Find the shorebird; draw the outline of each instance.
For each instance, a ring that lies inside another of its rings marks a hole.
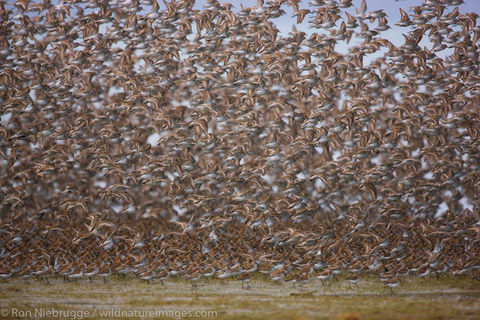
[[[201,278],[201,274],[199,270],[197,269],[193,270],[188,273],[185,273],[185,278],[189,279],[191,282],[192,288],[197,288],[198,286],[196,282]]]
[[[351,288],[352,284],[357,285],[360,281],[360,277],[357,275],[351,275],[353,276],[349,276],[345,279],[349,282],[349,288]]]
[[[99,268],[97,275],[103,278],[105,284],[107,282],[107,278],[111,275],[111,270],[110,266],[102,262]]]
[[[332,278],[332,274],[329,272],[323,272],[319,274],[316,277],[316,278],[321,280],[323,285],[325,285],[325,281],[330,279]]]
[[[252,275],[252,272],[242,272],[241,274],[237,276],[237,280],[240,280],[242,284],[242,290],[244,287],[245,282],[247,284],[247,288],[250,288],[250,284],[249,283],[251,279]]]
[[[155,269],[147,269],[147,270],[138,274],[138,277],[143,280],[144,280],[148,283],[150,283],[150,280],[152,280],[156,277],[157,273]]]
[[[393,289],[399,286],[400,284],[400,282],[398,278],[389,278],[386,282],[385,280],[385,284],[391,291],[391,293],[393,293]]]
[[[285,273],[283,269],[280,268],[275,270],[270,273],[270,279],[277,282],[282,279],[285,275]]]

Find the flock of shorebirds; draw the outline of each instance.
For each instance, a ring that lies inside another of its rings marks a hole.
[[[64,0],[57,3],[20,0],[0,5],[0,279],[59,276],[71,280],[130,273],[149,281],[181,276],[195,283],[201,278],[232,278],[247,282],[257,271],[272,280],[303,284],[316,277],[324,282],[342,272],[352,284],[368,273],[376,275],[389,287],[396,287],[406,275],[453,274],[480,278],[480,95],[478,14],[459,11],[460,0],[427,0],[421,5],[400,10],[401,19],[391,22],[383,10],[369,11],[365,1],[337,0],[313,0],[307,5],[296,0],[259,1],[251,8],[210,0],[199,10],[192,1],[122,0]],[[297,25],[308,26],[308,34],[294,27],[289,34],[281,34],[273,22],[291,9]],[[395,44],[381,34],[394,27],[403,33],[402,45]],[[347,51],[337,50],[339,45],[347,45]]]

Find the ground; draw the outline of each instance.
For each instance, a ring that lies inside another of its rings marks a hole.
[[[190,281],[182,279],[170,279],[162,283],[158,281],[148,282],[132,277],[120,278],[112,275],[105,284],[102,278],[96,278],[91,281],[84,279],[77,282],[65,282],[61,279],[50,278],[48,284],[45,280],[33,279],[27,283],[21,279],[10,279],[0,283],[0,305],[2,318],[9,319],[35,317],[45,319],[54,319],[70,317],[71,319],[88,318],[102,319],[119,317],[128,318],[136,316],[147,319],[177,319],[191,311],[192,319],[374,319],[480,319],[480,282],[467,277],[443,276],[439,278],[433,276],[426,279],[411,277],[402,280],[402,285],[392,290],[373,277],[365,277],[356,285],[350,285],[343,276],[324,284],[315,278],[301,288],[292,284],[278,283],[264,279],[262,275],[258,275],[249,282],[250,287],[243,288],[239,280],[199,280],[194,287]]]

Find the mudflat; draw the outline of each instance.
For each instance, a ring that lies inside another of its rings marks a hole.
[[[267,319],[271,318],[284,319],[478,319],[480,312],[480,281],[467,277],[442,275],[441,277],[430,276],[425,279],[413,276],[402,279],[401,285],[392,289],[387,287],[376,277],[364,275],[356,285],[346,281],[347,276],[340,276],[324,283],[316,279],[302,285],[271,281],[258,274],[253,277],[250,282],[244,284],[234,279],[203,279],[192,285],[191,281],[182,278],[148,282],[131,276],[123,277],[111,276],[106,283],[100,278],[66,282],[60,278],[31,280],[27,283],[21,279],[11,279],[0,283],[0,304],[3,319],[31,318],[54,319],[62,318],[81,319],[141,318],[146,319]]]

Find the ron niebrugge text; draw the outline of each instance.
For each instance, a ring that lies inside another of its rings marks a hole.
[[[212,310],[195,311],[179,310],[123,310],[119,308],[112,308],[100,310],[60,310],[52,308],[37,308],[30,310],[24,310],[16,308],[12,308],[9,313],[10,317],[27,318],[57,318],[80,319],[93,317],[108,318],[116,317],[129,318],[148,318],[167,317],[175,319],[188,318],[213,318],[217,317],[217,312]],[[6,309],[3,309],[2,315],[6,316],[9,314],[3,314]]]

